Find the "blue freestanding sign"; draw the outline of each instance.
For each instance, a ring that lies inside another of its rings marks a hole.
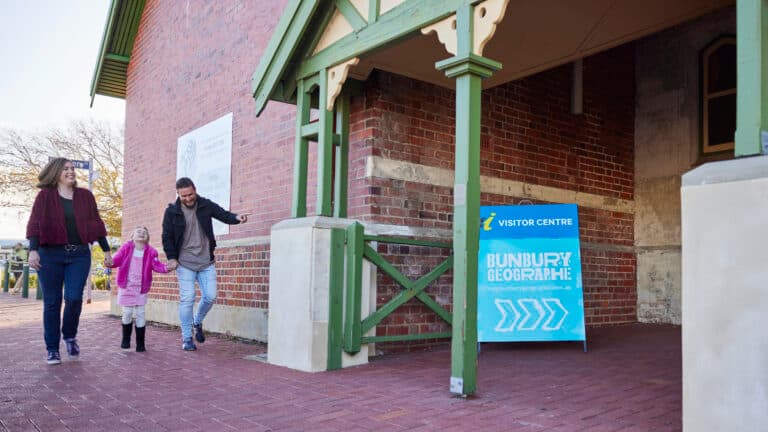
[[[577,206],[573,204],[555,204],[551,205],[482,206],[480,213],[482,223],[480,233],[478,279],[478,342],[526,341],[585,341],[582,279]]]

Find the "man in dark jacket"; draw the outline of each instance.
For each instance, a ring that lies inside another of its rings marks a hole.
[[[191,179],[182,176],[176,183],[178,198],[175,203],[169,204],[163,217],[162,243],[168,262],[168,269],[176,269],[180,290],[179,313],[183,343],[182,348],[187,351],[196,351],[192,336],[200,343],[205,341],[202,325],[203,320],[212,307],[216,299],[217,287],[214,254],[216,243],[213,231],[212,218],[230,225],[247,222],[247,214],[238,215],[225,210],[212,201],[197,195],[195,186]],[[201,298],[193,319],[196,280],[200,288]]]

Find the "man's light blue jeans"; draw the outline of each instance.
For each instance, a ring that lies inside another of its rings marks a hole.
[[[192,334],[193,324],[200,324],[212,307],[216,299],[217,293],[216,271],[214,263],[200,271],[194,271],[179,265],[176,270],[179,284],[180,295],[179,310],[179,315],[183,339],[187,339],[192,338]],[[199,285],[201,293],[201,298],[197,308],[197,312],[193,318],[195,294],[195,281]]]

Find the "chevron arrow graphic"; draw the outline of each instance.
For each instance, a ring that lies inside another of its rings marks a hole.
[[[495,299],[495,304],[501,313],[502,317],[495,327],[495,331],[500,332],[507,332],[514,331],[516,324],[520,317],[520,314],[514,306],[512,300],[506,299]]]
[[[525,315],[524,316],[518,325],[517,329],[523,331],[532,331],[536,329],[544,317],[546,312],[537,299],[519,299],[518,302],[519,306],[523,309]],[[532,310],[536,313],[536,318],[531,325],[530,323],[532,316]]]
[[[560,299],[554,298],[541,299],[544,305],[548,310],[550,315],[549,318],[542,327],[543,330],[550,331],[559,330],[568,314],[568,310],[561,304]],[[559,315],[559,321],[557,318]]]

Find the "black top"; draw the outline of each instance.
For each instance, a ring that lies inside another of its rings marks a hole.
[[[78,245],[82,244],[81,238],[78,232],[76,222],[73,204],[73,200],[60,197],[61,203],[64,210],[65,222],[67,232],[68,242],[69,244]]]
[[[183,238],[186,225],[186,221],[181,208],[181,201],[177,198],[176,202],[169,204],[165,211],[162,226],[162,243],[167,259],[178,259],[183,242]],[[213,231],[212,222],[212,218],[233,226],[240,223],[235,214],[223,209],[217,203],[198,195],[197,202],[196,214],[199,224],[201,230],[209,240],[209,248],[212,262],[214,259],[214,252],[216,245],[216,240]]]

